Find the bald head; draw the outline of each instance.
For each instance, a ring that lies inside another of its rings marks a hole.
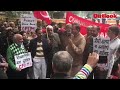
[[[23,36],[20,34],[15,34],[13,37],[13,41],[18,44],[23,43]]]
[[[53,65],[55,70],[59,72],[67,72],[65,73],[69,72],[72,66],[73,60],[72,56],[66,51],[60,51],[56,53],[55,53],[53,57]]]

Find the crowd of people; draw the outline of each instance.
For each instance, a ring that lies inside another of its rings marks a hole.
[[[110,46],[109,44],[110,51],[108,56],[100,56],[95,52],[93,52],[93,38],[96,37],[101,37],[99,33],[101,29],[99,26],[88,26],[86,29],[88,34],[84,35],[80,34],[81,27],[79,24],[75,23],[71,24],[66,24],[64,28],[61,25],[54,22],[53,21],[51,25],[43,25],[38,23],[40,23],[38,20],[37,25],[37,29],[33,32],[26,32],[21,30],[21,26],[20,25],[13,22],[5,22],[1,23],[0,28],[0,79],[49,79],[47,78],[54,79],[107,79],[105,78],[114,79],[119,79],[120,77],[120,28],[116,25],[111,25],[108,30],[108,36],[110,39]],[[31,67],[25,68],[26,69],[17,68],[15,64],[15,60],[14,56],[17,55],[25,53],[26,52],[31,52],[32,60],[33,63]],[[114,54],[114,64],[110,75],[108,77],[109,67],[110,67],[109,63],[112,59],[112,58]],[[106,70],[105,66],[101,66],[104,64],[108,67]]]

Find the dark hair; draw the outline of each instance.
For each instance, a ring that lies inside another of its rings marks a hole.
[[[51,26],[53,26],[58,23],[55,22],[53,22],[52,21]]]
[[[53,57],[53,65],[57,71],[62,72],[66,72],[66,73],[71,69],[73,60],[72,56],[66,51],[60,51],[56,53],[55,53]]]
[[[116,73],[118,70],[119,69],[118,64],[120,64],[120,59],[119,57],[117,61],[115,61],[115,62],[112,69],[112,73],[111,74],[116,76]]]
[[[41,28],[38,28],[34,31],[37,33],[40,29]]]
[[[119,34],[120,30],[118,26],[114,25],[113,25],[109,27],[109,31],[110,30],[117,36]]]
[[[80,28],[81,29],[79,24],[78,23],[74,23],[73,22],[72,27],[75,26],[76,30],[80,32]]]
[[[22,37],[24,33],[27,33],[24,31],[20,31],[20,35],[21,33]]]
[[[57,24],[59,28],[62,28],[63,24],[61,23],[59,23]]]

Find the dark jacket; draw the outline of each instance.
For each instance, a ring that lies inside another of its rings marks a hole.
[[[38,38],[34,38],[36,39],[32,39],[30,42],[29,47],[29,53],[30,51],[33,59],[36,54],[37,44]],[[42,45],[45,58],[46,60],[47,56],[47,53],[49,53],[48,50],[48,45],[46,44],[48,44],[46,40],[43,38],[42,37],[42,41],[43,45]]]
[[[50,44],[48,44],[50,51],[51,54],[53,55],[60,50],[60,46],[61,44],[59,36],[57,33],[52,33],[54,34],[50,37],[48,36],[50,40],[52,43]],[[43,38],[47,40],[47,34],[45,34],[44,33]],[[47,43],[48,43],[48,42],[47,41]]]
[[[74,79],[68,75],[69,74],[59,73],[55,73],[55,75],[54,73],[50,79]]]
[[[8,79],[7,75],[4,71],[3,67],[0,66],[0,79]],[[4,58],[0,53],[0,63],[3,63],[2,58]]]
[[[24,39],[23,44],[24,45],[26,50],[28,51],[29,49],[29,40],[28,39]]]

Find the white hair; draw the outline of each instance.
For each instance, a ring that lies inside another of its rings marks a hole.
[[[49,28],[53,30],[53,27],[50,25],[49,25],[45,28],[48,29]]]
[[[23,35],[19,34],[15,34],[13,37],[13,41],[16,42],[17,38]]]

